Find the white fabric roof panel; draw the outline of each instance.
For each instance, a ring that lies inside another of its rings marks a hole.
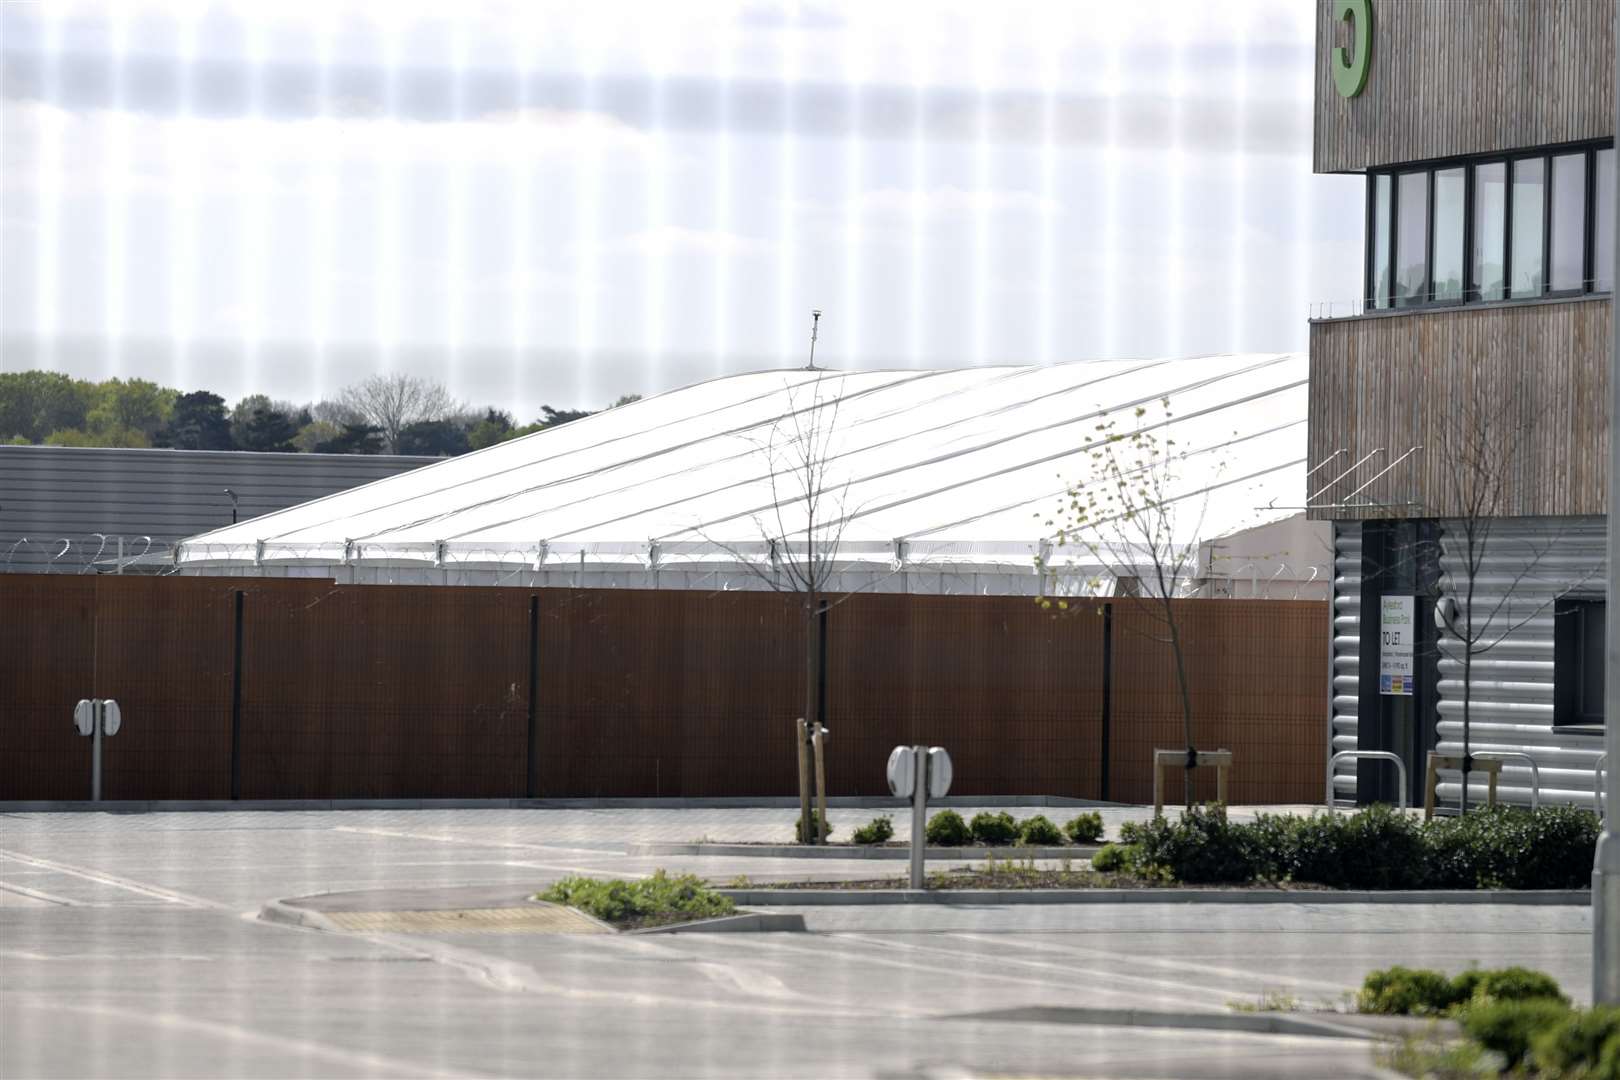
[[[737,551],[761,551],[772,536],[803,537],[805,482],[788,468],[803,463],[792,442],[808,429],[825,442],[819,515],[843,533],[839,560],[887,562],[898,538],[935,555],[1028,565],[1067,486],[1087,480],[1099,424],[1112,419],[1129,430],[1137,405],[1148,405],[1147,422],[1159,417],[1158,399],[1168,398],[1175,419],[1168,433],[1188,455],[1178,467],[1177,491],[1186,493],[1187,527],[1204,539],[1287,514],[1303,504],[1307,363],[1299,354],[1264,354],[927,371],[854,372],[790,370],[725,377],[675,390],[555,428],[192,538],[176,550],[179,565],[291,561],[474,561],[547,552],[637,553],[656,541],[668,559],[734,558]]]

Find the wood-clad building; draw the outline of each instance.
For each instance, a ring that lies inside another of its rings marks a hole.
[[[1585,0],[1318,0],[1313,162],[1316,172],[1366,175],[1362,297],[1347,317],[1314,320],[1310,329],[1309,517],[1336,523],[1330,745],[1337,750],[1394,750],[1405,760],[1412,796],[1419,796],[1428,752],[1502,758],[1503,797],[1592,805],[1601,730],[1604,521],[1608,460],[1607,376],[1615,266],[1614,17],[1612,5]],[[1335,792],[1362,802],[1394,798],[1395,776],[1386,765],[1338,763]],[[1461,774],[1442,775],[1441,801],[1459,802]],[[1475,773],[1469,799],[1484,797],[1487,778]]]

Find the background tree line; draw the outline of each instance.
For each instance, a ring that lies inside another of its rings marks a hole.
[[[451,456],[480,449],[590,415],[592,411],[544,407],[535,422],[519,425],[510,412],[490,407],[479,411],[455,400],[443,385],[408,374],[375,375],[343,389],[336,398],[302,406],[255,393],[228,407],[223,397],[203,389],[186,393],[145,380],[113,378],[97,383],[48,370],[0,373],[0,443],[109,447],[161,447],[181,449]],[[639,395],[624,395],[608,408],[639,400]]]

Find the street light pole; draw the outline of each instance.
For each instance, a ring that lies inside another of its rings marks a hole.
[[[238,524],[238,497],[232,488],[224,488],[224,493],[230,498],[232,506],[232,525]]]
[[[1616,808],[1620,801],[1620,528],[1620,437],[1616,437],[1620,420],[1620,302],[1611,299],[1611,336],[1608,372],[1610,409],[1607,526],[1605,681],[1605,740],[1608,758],[1606,777],[1607,793],[1597,792],[1603,807],[1603,825],[1596,849],[1593,876],[1593,967],[1592,998],[1595,1003],[1620,1004],[1620,835],[1616,826]],[[1620,0],[1614,3],[1616,60],[1620,62]],[[1620,80],[1616,80],[1612,121],[1620,132]],[[1614,223],[1616,239],[1620,242],[1620,212]],[[1620,191],[1616,192],[1615,209],[1620,211]]]

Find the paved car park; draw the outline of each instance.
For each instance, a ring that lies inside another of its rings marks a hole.
[[[1334,1004],[1371,969],[1399,962],[1445,968],[1520,963],[1550,971],[1579,999],[1589,988],[1590,911],[1578,906],[1322,904],[1101,904],[1039,906],[801,908],[809,933],[630,936],[475,932],[333,934],[267,923],[256,916],[268,900],[327,892],[482,885],[537,889],[569,873],[639,876],[660,866],[720,880],[873,875],[871,861],[624,855],[629,843],[785,839],[794,814],[779,808],[583,809],[0,814],[0,1075],[683,1076],[1378,1076],[1366,1040],[1155,1025],[1175,1016],[1232,1017],[1231,1004],[1282,994],[1308,1006]],[[853,807],[830,813],[840,831],[872,817]],[[1016,808],[1062,820],[1071,811]]]

